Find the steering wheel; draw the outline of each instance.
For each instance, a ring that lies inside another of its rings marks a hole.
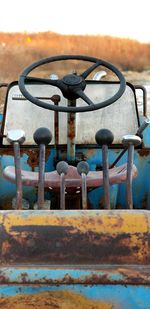
[[[57,56],[45,58],[33,63],[26,68],[24,70],[20,76],[18,83],[20,90],[27,100],[31,101],[34,104],[40,107],[51,110],[55,111],[68,112],[84,112],[96,110],[107,106],[113,103],[121,97],[125,91],[126,83],[125,79],[121,72],[113,65],[103,60],[96,58],[87,56],[77,55],[61,55]],[[106,100],[99,103],[95,103],[91,101],[89,97],[85,94],[84,90],[86,86],[86,79],[92,71],[101,65],[111,70],[118,78],[120,82],[118,91],[110,98]],[[36,68],[42,65],[49,63],[63,60],[77,60],[86,61],[94,63],[86,70],[80,75],[75,74],[71,74],[65,75],[62,79],[54,80],[43,78],[33,77],[29,77],[28,74]],[[37,98],[32,96],[27,90],[25,84],[26,81],[47,84],[58,87],[61,91],[64,97],[71,101],[81,98],[88,104],[84,106],[71,106],[64,106],[47,103]]]

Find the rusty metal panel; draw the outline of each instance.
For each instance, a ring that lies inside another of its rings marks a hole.
[[[135,285],[150,285],[150,267],[142,265],[108,265],[84,265],[68,267],[64,265],[60,266],[56,265],[50,266],[51,265],[43,266],[37,265],[36,267],[29,265],[20,267],[16,265],[11,267],[0,267],[0,284],[30,284],[34,285],[41,284],[60,285],[65,284],[81,284],[85,285],[104,284],[117,284],[128,285],[126,284]]]
[[[29,309],[40,308],[44,309],[49,308],[74,309],[76,308],[81,309],[123,309],[132,308],[145,309],[149,309],[150,289],[148,286],[124,285],[126,286],[118,285],[92,285],[94,286],[88,285],[87,286],[81,285],[68,285],[57,286],[39,285],[35,286],[19,285],[12,286],[0,286],[0,306],[4,309],[22,309],[27,308]]]
[[[64,211],[0,211],[0,244],[1,248],[0,257],[0,262],[2,266],[13,265],[17,264],[22,265],[26,264],[41,265],[49,264],[58,265],[85,265],[89,264],[93,265],[98,264],[143,264],[148,265],[150,262],[150,215],[149,211],[121,210],[114,210],[109,211],[105,210],[97,211],[92,210]]]
[[[94,300],[88,295],[84,294],[83,291],[77,291],[72,287],[68,289],[65,285],[62,289],[57,288],[55,291],[54,287],[49,287],[41,287],[35,288],[19,287],[20,291],[19,293],[14,289],[8,288],[6,292],[7,293],[3,293],[0,299],[0,305],[4,309],[10,309],[8,308],[17,309],[29,308],[28,309],[40,308],[44,309],[49,308],[75,309],[76,308],[81,309],[85,308],[92,309],[112,309],[112,304],[106,300],[102,300],[98,299]]]

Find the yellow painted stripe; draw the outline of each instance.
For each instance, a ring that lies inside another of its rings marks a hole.
[[[130,210],[113,210],[109,211],[101,210],[99,211],[89,210],[87,211],[6,211],[0,212],[0,224],[3,224],[5,230],[9,233],[13,227],[22,226],[38,225],[45,226],[52,226],[73,227],[72,233],[77,231],[84,234],[88,231],[99,233],[115,234],[122,233],[129,233],[133,234],[138,233],[150,233],[150,211]]]

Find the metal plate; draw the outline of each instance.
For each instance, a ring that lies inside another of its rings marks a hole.
[[[109,128],[114,134],[114,144],[119,144],[122,140],[122,136],[126,134],[135,134],[138,127],[138,122],[135,102],[135,98],[133,90],[128,84],[126,90],[122,97],[115,103],[105,108],[91,112],[83,113],[78,113],[76,116],[76,144],[95,144],[95,133],[101,128]],[[28,145],[34,144],[33,137],[33,133],[38,127],[45,126],[51,130],[54,137],[54,112],[43,109],[25,100],[20,91],[17,84],[13,84],[9,89],[7,100],[4,133],[5,135],[11,129],[21,129],[25,131],[26,135],[26,140],[25,144]],[[91,82],[86,86],[85,93],[95,102],[99,102],[112,96],[116,92],[119,87],[117,83],[109,83]],[[47,102],[51,100],[47,99],[56,94],[61,96],[61,105],[66,105],[67,101],[56,87],[45,85],[37,85],[34,84],[26,86],[32,95],[39,97]],[[59,113],[59,144],[67,144],[67,113]],[[77,103],[80,106],[85,104],[84,100],[79,99]],[[7,144],[7,140],[3,139],[3,144]],[[54,139],[51,142],[54,143]]]

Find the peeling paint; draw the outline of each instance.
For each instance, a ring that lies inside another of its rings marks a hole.
[[[1,227],[1,237],[0,241],[2,249],[0,255],[0,260],[3,265],[18,263],[22,265],[25,263],[30,264],[34,263],[34,265],[48,263],[60,265],[65,264],[106,264],[124,264],[146,264],[150,263],[150,213],[147,211],[122,211],[117,210],[111,211],[104,210],[98,211],[82,210],[72,211],[67,211],[6,211],[1,211],[0,215]]]
[[[80,294],[69,291],[54,291],[52,292],[44,292],[32,295],[23,295],[23,294],[10,297],[1,297],[0,301],[0,305],[4,309],[22,309],[26,308],[31,309],[40,308],[44,309],[48,308],[73,309],[77,309],[75,308],[81,309],[85,308],[86,309],[111,309],[112,305],[101,301],[97,301],[91,300]]]

